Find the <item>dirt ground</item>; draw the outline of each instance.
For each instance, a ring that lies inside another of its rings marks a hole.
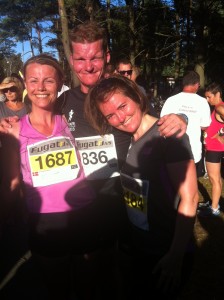
[[[211,300],[224,299],[224,187],[220,201],[221,215],[215,218],[207,217],[201,217],[197,216],[194,230],[194,234],[196,245],[196,257],[192,276],[186,289],[182,299],[192,300],[196,299]],[[210,199],[211,191],[211,185],[208,178],[207,180],[202,177],[199,180],[200,201],[206,201]]]

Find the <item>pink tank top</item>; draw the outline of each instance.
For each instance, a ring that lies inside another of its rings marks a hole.
[[[19,138],[20,142],[21,168],[24,184],[25,182],[25,195],[29,211],[33,213],[46,213],[63,212],[80,209],[90,203],[95,199],[95,194],[85,178],[79,154],[75,145],[75,141],[70,132],[66,123],[60,115],[55,115],[55,124],[53,132],[50,137],[46,137],[31,126],[28,115],[25,115],[20,121],[20,134]]]
[[[224,127],[224,123],[217,121],[215,117],[215,110],[214,110],[211,115],[211,122],[210,126],[206,129],[205,136],[205,147],[207,150],[214,151],[224,151],[224,144],[220,143],[216,138],[213,138],[217,133],[220,129]]]

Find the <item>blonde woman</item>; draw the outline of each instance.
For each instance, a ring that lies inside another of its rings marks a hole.
[[[22,84],[18,78],[14,77],[7,77],[1,82],[0,87],[0,91],[5,97],[5,98],[4,102],[0,102],[0,119],[3,118],[12,116],[16,116],[21,117],[25,115],[27,111],[25,105],[22,101],[23,95],[23,91],[24,89]]]

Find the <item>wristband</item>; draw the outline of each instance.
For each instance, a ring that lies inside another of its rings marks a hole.
[[[188,119],[187,115],[182,113],[180,113],[176,114],[184,118],[185,121],[188,126]]]
[[[224,137],[224,128],[222,128],[218,131],[218,135],[222,137],[223,135]]]

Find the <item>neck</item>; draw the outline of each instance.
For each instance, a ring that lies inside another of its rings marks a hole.
[[[186,86],[183,88],[183,92],[188,93],[197,93],[198,89],[195,85],[191,85],[193,86]]]
[[[86,86],[81,84],[81,90],[84,94],[88,94],[89,92],[89,87]]]
[[[157,118],[155,118],[147,114],[144,114],[142,118],[141,123],[137,130],[133,135],[134,141],[136,141],[144,135],[153,125],[157,120]]]
[[[38,113],[38,111],[33,109],[29,115],[29,119],[32,126],[34,128],[38,131],[47,136],[49,136],[52,134],[54,127],[55,120],[54,115],[51,111],[42,111]]]
[[[24,105],[25,104],[21,101],[15,100],[11,101],[9,100],[5,102],[5,105],[9,108],[13,110],[17,110],[21,109]]]

